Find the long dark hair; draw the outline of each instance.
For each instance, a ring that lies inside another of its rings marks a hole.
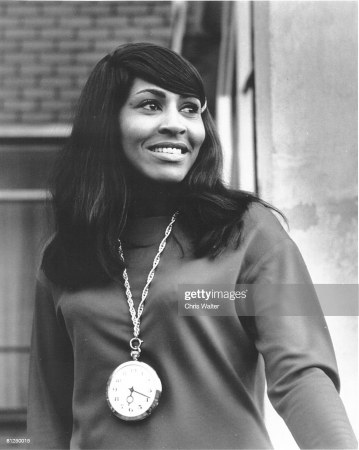
[[[81,94],[70,138],[59,154],[54,170],[52,192],[52,204],[55,222],[55,235],[45,250],[42,265],[45,274],[53,283],[70,288],[78,288],[106,283],[112,280],[121,280],[123,265],[119,257],[117,240],[125,227],[130,199],[130,190],[125,174],[126,161],[120,147],[120,137],[118,128],[118,114],[126,100],[135,77],[146,80],[174,93],[196,96],[204,106],[206,99],[202,80],[196,69],[187,61],[171,50],[151,44],[140,43],[124,45],[105,57],[96,65]],[[195,256],[217,257],[229,244],[238,245],[242,226],[242,217],[251,202],[259,200],[253,195],[227,189],[221,181],[222,163],[222,151],[215,126],[207,107],[202,115],[206,136],[196,161],[182,183],[176,201],[180,209],[179,220],[192,236]]]

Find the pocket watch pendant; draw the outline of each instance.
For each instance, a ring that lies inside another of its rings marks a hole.
[[[135,337],[130,340],[130,346],[132,350],[131,352],[131,356],[135,362],[136,361],[137,361],[140,355],[141,351],[141,345],[143,342],[144,341],[138,338],[139,337]]]

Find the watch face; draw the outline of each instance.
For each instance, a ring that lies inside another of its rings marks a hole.
[[[107,400],[111,409],[116,416],[127,421],[144,419],[149,415],[158,404],[162,389],[161,381],[154,370],[150,366],[145,363],[137,361],[129,361],[118,366],[114,371],[110,377],[107,386]]]

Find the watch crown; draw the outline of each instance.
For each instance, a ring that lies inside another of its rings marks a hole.
[[[136,361],[137,361],[140,355],[141,351],[139,348],[138,349],[131,351],[131,356],[135,362]]]

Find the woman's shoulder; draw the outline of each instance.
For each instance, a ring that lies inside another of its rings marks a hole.
[[[256,280],[263,279],[272,283],[306,283],[310,282],[310,278],[305,263],[297,246],[288,233],[284,226],[284,222],[274,209],[259,202],[255,202],[249,207],[244,216],[241,240],[238,250],[241,254],[243,262],[241,274],[241,278],[245,282],[252,283]]]
[[[287,228],[285,218],[281,215],[280,211],[268,204],[257,200],[252,202],[248,207],[243,216],[243,231],[253,231],[262,232],[268,235],[272,235],[279,238],[289,237],[285,228]]]
[[[250,204],[242,219],[242,229],[240,247],[252,256],[253,260],[258,260],[265,254],[278,248],[286,247],[296,249],[296,246],[290,237],[287,231],[287,226],[284,218],[271,206],[261,202],[255,201]]]

